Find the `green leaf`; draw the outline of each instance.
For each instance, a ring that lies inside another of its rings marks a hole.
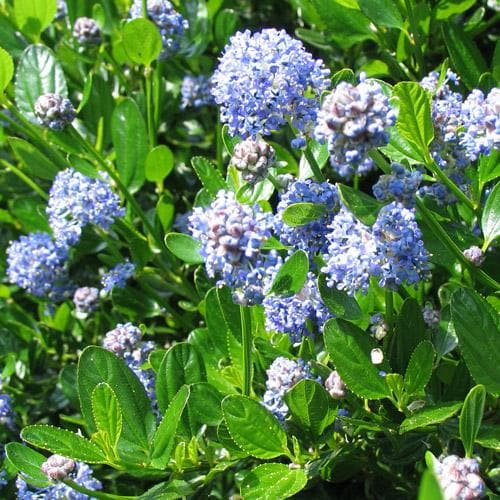
[[[483,416],[486,396],[486,391],[484,385],[477,385],[471,389],[465,399],[459,418],[459,429],[460,435],[465,451],[467,457],[471,457],[473,453],[473,447],[480,428]]]
[[[32,445],[69,458],[89,463],[105,463],[106,459],[100,448],[89,440],[79,435],[68,430],[48,425],[32,425],[24,428],[21,432],[21,438],[28,443]]]
[[[235,33],[238,25],[239,19],[239,15],[232,9],[222,9],[217,15],[215,19],[214,28],[214,35],[216,43],[218,47],[222,48],[226,45],[228,41],[230,36]]]
[[[500,177],[500,154],[498,150],[493,150],[489,156],[481,155],[479,162],[478,176],[479,180],[479,194],[481,193],[484,187],[487,183]]]
[[[68,93],[67,86],[63,71],[50,49],[42,45],[31,45],[25,49],[22,55],[17,68],[15,84],[15,96],[17,108],[27,118],[34,122],[37,122],[34,112],[34,105],[37,99],[42,95],[48,93],[54,93],[67,97]]]
[[[379,376],[379,369],[371,362],[370,353],[377,344],[368,335],[355,325],[341,319],[331,319],[325,324],[324,332],[325,345],[335,367],[349,389],[358,396],[368,399],[381,399],[389,396],[390,394],[383,377]]]
[[[302,250],[298,250],[285,260],[285,261],[278,271],[273,281],[270,292],[271,294],[288,295],[295,295],[301,291],[307,278],[307,276],[309,269],[309,262],[307,254]]]
[[[174,397],[183,385],[206,381],[206,373],[203,361],[195,348],[186,342],[182,342],[175,345],[168,350],[163,359],[157,374],[156,381],[156,388],[158,404],[161,412],[166,411],[170,402]]]
[[[163,48],[161,35],[156,25],[148,19],[142,17],[127,22],[122,29],[122,39],[123,47],[128,58],[132,63],[146,66],[150,66],[152,62],[158,58]]]
[[[435,20],[442,20],[447,19],[452,16],[464,12],[470,8],[475,3],[475,0],[440,0],[434,9],[435,13]]]
[[[330,395],[318,382],[311,380],[301,380],[290,389],[285,395],[285,401],[295,421],[304,429],[316,438],[320,436],[328,426],[334,422],[336,415],[333,403],[334,401]]]
[[[169,147],[165,145],[159,145],[150,151],[147,156],[145,166],[145,175],[147,180],[151,182],[161,183],[171,172],[174,166],[174,157],[173,153]]]
[[[444,500],[442,494],[440,486],[434,474],[429,470],[425,470],[423,474],[419,489],[418,500]]]
[[[153,439],[151,459],[152,458],[151,464],[154,468],[162,469],[166,468],[172,452],[176,432],[184,410],[190,396],[190,391],[188,386],[182,386],[170,403],[164,414],[161,422],[157,429]]]
[[[42,179],[53,180],[59,170],[49,159],[30,143],[22,139],[15,137],[9,137],[8,142],[17,158],[24,166],[23,170],[31,176],[38,177]]]
[[[296,494],[306,486],[307,482],[307,477],[303,469],[292,470],[287,465],[278,463],[266,463],[258,466],[246,474],[241,484],[240,492],[243,500],[282,499],[288,498]]]
[[[14,72],[14,66],[12,58],[8,52],[1,47],[0,48],[0,95],[2,94],[12,79]]]
[[[122,435],[120,441],[125,440],[131,445],[143,450],[148,449],[150,439],[155,429],[155,418],[152,412],[151,403],[142,384],[134,374],[126,365],[124,361],[105,349],[97,346],[89,346],[84,350],[79,359],[77,375],[77,383],[82,415],[85,420],[90,433],[94,433],[97,429],[94,420],[94,415],[92,409],[92,394],[96,386],[104,382],[108,384],[115,394],[122,411],[123,424]],[[136,458],[140,461],[140,455]]]
[[[57,10],[56,0],[14,0],[14,15],[17,25],[21,32],[31,38],[38,39],[40,34],[53,20]]]
[[[404,22],[398,7],[397,1],[393,0],[358,0],[358,3],[363,13],[376,25],[385,26],[385,27],[402,29],[404,26]]]
[[[402,434],[413,430],[432,425],[438,424],[450,418],[458,412],[462,405],[462,402],[449,402],[427,408],[405,419],[400,426],[399,433]]]
[[[129,98],[125,98],[116,107],[113,112],[111,121],[112,133],[112,139],[116,154],[116,162],[117,168],[121,181],[128,187],[131,192],[137,191],[142,185],[145,179],[145,163],[148,151],[148,140],[146,127],[144,119],[135,101]]]
[[[191,393],[188,403],[188,411],[189,419],[192,425],[197,426],[206,425],[215,427],[219,425],[223,417],[221,407],[223,396],[216,388],[207,382],[198,382],[190,386]]]
[[[97,385],[92,392],[91,401],[95,425],[98,433],[106,435],[112,449],[115,449],[122,432],[122,427],[123,421],[121,408],[117,398],[114,392],[108,384],[103,382]]]
[[[353,71],[349,68],[345,68],[338,71],[332,76],[331,80],[332,84],[332,88],[335,88],[340,82],[345,81],[353,85],[357,85],[358,81]]]
[[[227,190],[228,187],[225,181],[213,163],[207,159],[199,156],[196,156],[191,159],[192,166],[203,185],[210,195],[214,197],[218,192],[220,190]]]
[[[481,223],[483,234],[488,247],[500,234],[500,183],[497,183],[487,198],[482,216]]]
[[[285,223],[286,224],[291,227],[296,227],[305,225],[315,221],[321,217],[326,212],[326,205],[322,204],[305,202],[291,204],[287,207],[282,214],[282,218]]]
[[[480,51],[468,34],[457,24],[449,22],[442,25],[443,36],[454,68],[460,76],[463,83],[470,89],[475,88],[478,84],[482,74],[488,71],[486,63]]]
[[[45,456],[30,448],[17,442],[7,443],[5,447],[6,455],[8,459],[17,470],[25,476],[43,484],[48,482],[47,476],[41,471],[41,466],[46,460]]]
[[[287,446],[287,435],[275,417],[258,402],[247,397],[238,395],[226,396],[222,403],[222,409],[225,423],[232,439],[240,448],[255,457],[265,459],[273,458],[288,453]]]
[[[401,82],[394,86],[393,93],[399,100],[399,109],[396,127],[401,137],[405,140],[421,154],[425,158],[429,157],[428,146],[433,139],[434,133],[431,115],[431,106],[429,97],[426,91],[416,82]]]
[[[476,438],[476,443],[480,444],[482,447],[492,449],[500,452],[500,426],[496,425],[487,425],[483,424],[480,429],[478,434]]]
[[[377,219],[378,213],[383,206],[383,204],[379,202],[374,198],[358,190],[356,190],[351,187],[341,184],[337,184],[339,195],[342,201],[348,209],[358,220],[369,226],[373,225]]]
[[[346,292],[338,290],[335,286],[329,287],[327,284],[326,274],[320,273],[318,280],[318,286],[321,297],[323,301],[330,311],[337,317],[349,320],[354,320],[358,319],[362,316],[362,312],[355,298],[348,295]]]
[[[404,388],[406,393],[410,395],[422,393],[432,374],[434,356],[435,352],[432,343],[426,340],[418,344],[410,358],[405,374],[404,381]]]
[[[200,254],[201,244],[189,235],[181,233],[170,233],[165,236],[165,244],[167,247],[176,257],[189,264],[202,264],[204,261]]]
[[[459,341],[459,346],[471,375],[478,384],[483,384],[489,392],[497,396],[500,395],[500,339],[498,316],[492,308],[478,293],[471,289],[463,288],[458,290],[452,295],[451,304],[451,313],[453,326]]]

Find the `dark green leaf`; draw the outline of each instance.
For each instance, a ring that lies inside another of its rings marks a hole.
[[[131,192],[137,191],[142,185],[145,179],[145,163],[148,151],[148,140],[145,122],[137,104],[131,98],[126,98],[119,103],[113,112],[111,123],[112,131],[112,139],[116,154],[116,162],[121,181],[128,187]]]
[[[91,401],[95,425],[98,433],[106,435],[110,445],[114,449],[117,444],[121,434],[123,421],[121,407],[114,392],[108,384],[103,382],[97,385],[92,392]]]
[[[332,80],[332,88],[335,88],[340,82],[345,81],[353,85],[357,85],[358,81],[354,73],[351,69],[346,68],[336,72],[332,77],[331,82]]]
[[[355,298],[348,295],[346,292],[338,290],[335,286],[331,287],[327,286],[327,280],[325,274],[320,274],[318,281],[319,292],[323,301],[330,311],[337,317],[349,320],[355,320],[361,318],[362,312]]]
[[[103,463],[107,460],[99,447],[87,439],[68,430],[48,425],[32,425],[24,428],[21,432],[21,438],[28,443],[32,445],[49,451],[52,453],[58,454],[88,463]]]
[[[52,180],[59,171],[57,167],[43,154],[36,148],[28,142],[22,139],[15,137],[10,137],[8,141],[19,161],[23,163],[24,169],[27,173],[33,176],[39,177],[43,179]]]
[[[381,399],[389,396],[390,394],[383,377],[379,376],[379,369],[371,361],[370,352],[377,344],[366,333],[351,323],[340,319],[330,319],[324,326],[324,337],[327,350],[337,370],[349,389],[359,396],[368,399]]]
[[[165,244],[167,247],[176,257],[189,264],[199,264],[203,263],[203,259],[200,254],[201,244],[189,235],[181,233],[170,233],[165,236]]]
[[[385,26],[385,27],[402,29],[404,26],[404,22],[398,7],[398,2],[394,0],[358,0],[358,3],[361,9],[368,18],[376,25]]]
[[[288,498],[294,495],[303,489],[306,485],[307,481],[307,477],[303,469],[292,470],[287,465],[278,463],[266,463],[258,466],[246,474],[241,485],[240,491],[243,500],[280,499]]]
[[[483,424],[480,429],[478,434],[476,438],[476,443],[480,444],[482,447],[496,450],[496,451],[500,452],[500,426],[496,425],[489,425]]]
[[[0,48],[0,96],[8,85],[12,79],[14,72],[14,66],[12,58],[8,52],[1,47]]]
[[[483,384],[489,392],[495,395],[500,395],[500,336],[498,318],[497,314],[487,302],[476,292],[470,289],[463,288],[458,290],[452,295],[451,304],[451,312],[453,325],[459,341],[459,346],[471,375],[478,384]]]
[[[459,429],[460,435],[465,451],[467,457],[471,457],[473,453],[473,447],[480,428],[483,416],[486,396],[486,391],[484,385],[477,385],[470,390],[464,402],[459,419]]]
[[[171,172],[174,166],[174,156],[170,148],[165,145],[160,145],[151,150],[147,156],[145,167],[145,175],[147,180],[151,182],[161,183]]]
[[[215,19],[214,28],[214,34],[215,40],[218,46],[222,48],[226,45],[228,41],[230,36],[235,33],[239,20],[239,16],[234,10],[230,9],[222,9],[217,15]]]
[[[40,483],[48,483],[47,477],[41,470],[41,465],[45,462],[46,458],[45,456],[20,443],[14,442],[6,444],[5,449],[6,455],[8,459],[18,471],[28,478],[31,478]]]
[[[270,293],[282,295],[293,295],[299,293],[302,289],[306,280],[309,269],[309,262],[307,254],[303,250],[299,250],[287,258],[278,271],[273,281]]]
[[[497,183],[494,188],[488,196],[482,216],[481,223],[484,239],[488,246],[498,237],[500,236],[500,183]]]
[[[219,190],[227,190],[228,188],[226,183],[219,172],[216,167],[212,162],[205,158],[199,156],[191,158],[191,163],[196,173],[206,190],[213,196],[217,194]]]
[[[417,394],[423,392],[425,387],[429,380],[432,374],[434,355],[434,349],[432,343],[426,340],[418,344],[411,356],[405,373],[404,382],[405,391],[408,395]]]
[[[232,440],[243,450],[255,457],[265,459],[273,458],[288,453],[287,446],[287,435],[275,417],[258,402],[241,395],[226,396],[222,403],[223,416]]]
[[[418,500],[443,500],[443,498],[440,486],[434,474],[429,470],[425,470],[420,484],[419,491]]]
[[[411,416],[406,418],[401,424],[399,432],[401,434],[420,428],[438,424],[450,418],[458,412],[462,405],[462,402],[448,402],[432,407],[426,408]]]
[[[215,427],[219,425],[223,417],[221,407],[223,396],[217,389],[207,382],[201,382],[190,385],[191,392],[188,404],[188,409],[189,419],[192,424],[196,426],[206,425]]]
[[[436,20],[442,20],[447,19],[452,16],[467,11],[475,2],[475,0],[440,0],[434,9],[435,15]]]
[[[383,204],[379,202],[374,198],[358,190],[352,189],[354,188],[338,183],[337,188],[342,201],[358,220],[369,226],[375,223],[378,213],[383,206]]]
[[[286,224],[291,227],[296,227],[308,224],[320,218],[326,212],[326,207],[324,204],[320,204],[305,202],[291,204],[287,207],[282,214],[282,218],[285,223]]]
[[[150,66],[153,61],[157,59],[163,48],[161,36],[157,26],[152,22],[145,18],[136,18],[126,23],[122,30],[122,41],[124,49],[130,61],[135,64],[140,64],[146,66]]]

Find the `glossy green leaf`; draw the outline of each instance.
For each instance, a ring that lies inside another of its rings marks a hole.
[[[483,416],[486,397],[486,391],[484,385],[477,385],[471,389],[465,399],[459,418],[459,429],[460,435],[465,451],[467,457],[471,457],[473,453],[473,447],[480,428]]]
[[[482,216],[481,223],[484,238],[488,246],[497,238],[500,236],[500,183],[498,182],[488,196]]]
[[[500,426],[496,425],[491,425],[483,424],[480,429],[476,438],[476,443],[480,444],[482,447],[492,449],[500,453]]]
[[[470,8],[475,2],[475,0],[440,0],[434,8],[435,12],[435,16],[436,20],[442,20],[447,19],[454,15],[464,12]]]
[[[349,68],[345,68],[338,71],[333,75],[331,79],[332,83],[332,88],[335,88],[340,82],[345,81],[353,85],[357,85],[358,81],[353,71]]]
[[[152,454],[151,455],[152,460],[151,465],[156,468],[163,469],[167,466],[169,460],[173,449],[174,441],[177,429],[190,395],[190,391],[188,386],[182,386],[172,400],[166,410],[153,438]]]
[[[174,167],[174,157],[173,153],[169,147],[165,145],[159,145],[149,152],[146,159],[145,172],[146,179],[151,182],[161,183],[171,172]]]
[[[17,159],[23,164],[23,170],[31,176],[38,177],[42,179],[53,180],[59,170],[48,158],[29,142],[17,137],[10,137],[8,140],[9,145],[11,146]]]
[[[32,445],[49,451],[52,453],[58,454],[88,463],[104,463],[106,459],[101,449],[89,440],[79,435],[68,430],[48,425],[32,425],[24,428],[21,432],[21,438],[28,443]]]
[[[218,47],[222,48],[226,45],[229,40],[229,37],[234,34],[237,30],[237,26],[239,21],[239,15],[235,10],[231,9],[222,9],[217,15],[215,19],[214,28],[214,36]]]
[[[336,412],[333,405],[334,401],[328,392],[318,382],[306,379],[299,382],[292,387],[285,395],[285,401],[293,418],[300,426],[314,437],[318,437],[323,433],[326,428],[334,422],[336,416]]]
[[[1,47],[0,48],[0,96],[8,85],[12,79],[14,72],[14,66],[12,58],[8,52]]]
[[[420,428],[438,424],[450,418],[457,413],[462,406],[462,402],[447,402],[449,403],[444,403],[431,407],[426,408],[405,419],[400,426],[399,433],[402,434]]]
[[[429,470],[425,470],[423,474],[419,489],[418,500],[444,500],[443,497],[440,486],[434,474]]]
[[[255,457],[265,459],[273,458],[287,453],[287,435],[275,417],[258,402],[247,397],[238,395],[226,396],[222,403],[222,409],[225,422],[232,440],[243,450]]]
[[[105,349],[97,346],[89,346],[84,350],[79,359],[77,375],[77,382],[82,414],[91,434],[97,430],[92,409],[92,394],[96,386],[104,382],[108,384],[115,394],[122,411],[123,425],[122,438],[132,445],[144,450],[148,449],[148,444],[155,429],[155,418],[152,412],[150,401],[142,384],[134,374],[126,365],[124,361]]]
[[[51,50],[42,45],[31,45],[25,49],[22,55],[17,68],[15,84],[15,96],[17,108],[27,118],[35,122],[34,105],[37,99],[42,95],[48,93],[53,93],[68,97],[68,92],[67,85],[63,71],[60,65],[55,58]]]
[[[303,250],[299,250],[287,258],[276,274],[271,287],[270,293],[282,295],[295,295],[301,291],[305,283],[309,269],[309,262],[307,254]]]
[[[315,221],[321,217],[326,212],[326,206],[323,204],[304,202],[290,204],[283,212],[282,217],[283,221],[290,227],[296,227],[305,225]]]
[[[21,32],[27,36],[37,40],[41,32],[51,23],[55,16],[57,8],[56,0],[14,0],[13,6],[16,23]]]
[[[323,301],[328,308],[336,317],[349,320],[354,320],[358,319],[362,316],[362,312],[355,298],[350,296],[344,291],[338,290],[335,286],[329,287],[327,284],[327,277],[322,272],[318,279],[318,286],[321,297]]]
[[[103,382],[97,385],[92,392],[91,399],[93,415],[96,428],[98,433],[106,435],[111,447],[115,448],[121,435],[123,421],[121,408],[117,398],[114,392],[108,384]]]
[[[128,187],[129,191],[134,192],[138,190],[144,182],[145,178],[145,163],[148,151],[148,140],[145,122],[137,104],[130,98],[125,98],[114,109],[111,121],[112,133],[112,139],[116,154],[116,162],[117,168],[121,181]]]
[[[396,28],[401,29],[404,25],[404,21],[398,7],[398,2],[394,0],[358,0],[358,3],[362,11],[374,24],[391,28]]]
[[[123,26],[122,33],[122,39],[123,47],[128,58],[132,63],[146,66],[150,66],[152,62],[158,58],[163,48],[161,36],[157,26],[150,20],[141,17],[129,21]]]
[[[7,443],[5,447],[5,452],[8,459],[16,469],[28,479],[32,479],[42,484],[44,483],[48,483],[47,477],[41,470],[41,465],[46,461],[46,457],[38,452],[18,442]]]
[[[337,186],[340,198],[351,213],[360,221],[369,226],[373,225],[377,219],[378,213],[383,206],[383,204],[379,202],[374,198],[358,190],[353,189],[353,188],[339,183]]]
[[[161,412],[166,411],[171,401],[183,385],[206,381],[206,373],[202,358],[194,347],[188,343],[183,342],[175,345],[168,350],[163,359],[156,377],[156,390],[159,408]]]
[[[478,293],[471,289],[461,288],[452,295],[451,304],[451,311],[453,326],[459,342],[459,346],[471,375],[478,384],[483,384],[489,392],[495,395],[500,395],[500,334],[499,323],[497,314],[489,304]]]
[[[196,156],[191,159],[192,166],[203,185],[210,195],[215,196],[219,190],[227,190],[228,186],[214,164],[209,160],[200,156]]]
[[[460,25],[449,22],[443,24],[442,28],[444,40],[454,68],[460,76],[462,81],[470,89],[474,88],[477,86],[482,74],[488,71],[486,63],[480,51],[468,34],[463,29]]]
[[[307,477],[305,471],[301,469],[291,470],[287,465],[278,463],[266,463],[258,466],[246,474],[241,484],[240,491],[243,500],[282,499],[288,498],[300,492],[307,485]]]
[[[399,110],[396,126],[398,131],[402,138],[418,151],[425,159],[428,155],[428,146],[433,139],[434,135],[434,131],[431,116],[431,108],[430,99],[426,91],[416,82],[401,82],[394,86],[393,93],[398,98]]]
[[[204,261],[200,254],[201,244],[189,235],[181,233],[170,233],[165,236],[165,244],[167,247],[176,257],[189,264],[202,264]]]
[[[219,425],[223,417],[221,408],[221,404],[223,397],[222,393],[213,386],[207,382],[200,382],[190,385],[191,392],[188,404],[188,413],[189,419],[192,425],[197,426],[206,425],[215,427]]]
[[[376,345],[375,341],[359,328],[351,323],[340,319],[331,319],[325,324],[324,333],[325,345],[334,365],[347,386],[350,390],[359,396],[368,399],[381,399],[389,396],[390,394],[383,377],[379,376],[379,368],[371,362],[370,352]]]
[[[432,374],[433,364],[435,352],[432,343],[426,340],[418,344],[411,356],[405,373],[404,382],[404,388],[407,394],[410,395],[422,393]]]

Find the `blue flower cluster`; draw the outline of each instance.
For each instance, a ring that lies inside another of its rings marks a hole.
[[[328,227],[332,222],[339,207],[339,199],[336,187],[328,182],[319,183],[312,180],[297,180],[289,185],[287,191],[281,195],[274,221],[274,231],[284,245],[293,247],[294,250],[301,249],[307,252],[311,259],[318,253],[325,253],[328,245],[326,235],[330,232]],[[289,227],[282,219],[283,213],[290,205],[303,202],[325,205],[325,212],[317,219],[304,225],[296,227]]]
[[[116,266],[104,274],[101,278],[101,283],[104,292],[110,292],[114,288],[125,288],[127,280],[134,276],[136,268],[135,264],[131,263],[127,260],[126,262],[117,264]]]
[[[73,303],[74,303],[76,312],[79,318],[83,319],[87,317],[89,313],[93,312],[97,307],[99,299],[99,289],[92,287],[80,287],[75,290],[73,297]]]
[[[58,482],[54,484],[41,488],[29,486],[19,475],[16,482],[18,500],[64,499],[67,500],[92,500],[88,495],[78,492],[62,482]],[[76,462],[75,469],[69,476],[75,483],[89,490],[102,490],[102,483],[92,476],[93,470],[87,464],[80,462]]]
[[[15,413],[12,407],[12,402],[11,398],[8,394],[2,393],[4,394],[0,394],[0,424],[8,428],[13,431],[15,430],[16,426],[15,427],[14,417]]]
[[[309,366],[301,359],[295,361],[282,357],[277,357],[270,366],[267,372],[266,391],[263,396],[263,405],[279,419],[283,423],[288,413],[288,407],[284,401],[285,393],[302,379],[310,379],[320,381],[320,379],[313,376]]]
[[[70,294],[73,287],[69,280],[66,263],[68,256],[68,247],[55,242],[48,233],[36,232],[22,237],[17,241],[11,242],[7,250],[7,275],[10,282],[16,284],[30,293],[38,297],[46,297],[55,302],[62,300]]]
[[[422,179],[422,174],[417,170],[412,172],[408,170],[402,165],[398,163],[391,164],[392,175],[382,175],[377,183],[373,187],[374,196],[380,201],[396,200],[408,208],[413,208],[415,205],[415,196],[420,183]]]
[[[197,108],[208,105],[214,104],[214,99],[211,93],[211,81],[209,77],[202,75],[197,76],[187,75],[183,79],[181,85],[181,109],[185,109],[189,107]]]
[[[90,178],[72,169],[72,167],[58,173],[50,190],[47,211],[51,228],[57,241],[67,245],[74,245],[79,241],[83,228],[88,224],[93,224],[107,231],[116,218],[124,216],[125,210],[121,205],[119,196],[113,193],[108,183],[104,180]]]
[[[142,332],[130,322],[125,324],[117,324],[113,330],[107,332],[103,340],[103,347],[124,360],[127,365],[134,373],[143,385],[147,394],[151,401],[151,406],[158,420],[162,418],[157,403],[155,385],[155,375],[152,369],[143,369],[142,365],[147,362],[149,354],[154,350],[154,342],[148,341],[141,341]]]
[[[214,100],[221,106],[221,121],[228,124],[229,134],[255,138],[259,135],[268,135],[286,125],[287,121],[302,134],[309,134],[315,121],[319,105],[319,95],[329,87],[329,70],[324,67],[322,60],[314,60],[311,54],[307,52],[301,42],[291,37],[284,30],[264,29],[253,34],[249,31],[239,32],[231,37],[212,79]]]
[[[60,20],[67,16],[68,12],[67,5],[65,0],[57,0],[57,9],[55,17],[55,20]]]
[[[389,140],[388,128],[396,122],[396,114],[392,108],[379,83],[373,80],[367,80],[363,72],[360,76],[360,83],[356,86],[344,81],[339,83],[332,93],[325,98],[318,114],[316,127],[314,131],[315,138],[320,142],[328,144],[331,165],[337,174],[343,178],[349,179],[354,174],[363,174],[373,169],[373,160],[368,156],[368,152],[375,147],[386,145]]]
[[[271,235],[272,215],[262,211],[258,205],[252,207],[240,204],[235,198],[234,193],[221,190],[209,207],[195,207],[192,214],[189,218],[189,228],[193,237],[201,243],[200,255],[204,258],[206,270],[209,277],[218,277],[217,286],[227,285],[235,291],[235,297],[238,301],[257,303],[262,300],[262,279],[266,274],[266,267],[278,265],[278,256],[271,251],[267,256],[261,252],[261,248]]]
[[[39,96],[34,105],[34,112],[41,125],[42,125],[56,131],[61,131],[75,119],[76,115],[76,111],[70,100],[58,94],[50,93]]]
[[[147,13],[152,22],[154,22],[159,29],[163,45],[163,49],[158,59],[164,59],[173,55],[180,50],[180,44],[185,32],[189,28],[188,21],[184,19],[182,15],[175,10],[173,4],[168,0],[147,0]],[[143,4],[142,0],[135,0],[130,9],[130,15],[131,19],[143,17]]]
[[[94,19],[86,17],[77,18],[73,26],[73,35],[81,46],[85,46],[89,47],[95,45],[99,45],[101,41],[101,32],[97,23]]]
[[[300,342],[304,336],[309,336],[318,331],[322,331],[325,322],[333,316],[324,303],[320,295],[314,275],[309,273],[308,278],[302,290],[295,295],[288,297],[276,295],[268,295],[264,298],[263,302],[266,318],[266,326],[267,330],[288,334],[292,343]]]
[[[326,264],[321,271],[327,274],[327,285],[345,291],[351,294],[358,290],[367,291],[371,275],[378,278],[380,286],[394,289],[403,283],[414,284],[428,276],[428,263],[429,255],[424,246],[421,233],[416,222],[414,209],[407,209],[401,203],[394,202],[381,209],[375,223],[372,228],[363,224],[344,208],[340,210],[330,227],[331,232],[326,236],[329,242],[328,250],[324,257]]]

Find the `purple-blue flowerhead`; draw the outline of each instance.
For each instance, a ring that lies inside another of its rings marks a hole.
[[[412,172],[406,169],[400,163],[393,163],[391,166],[392,170],[392,174],[388,175],[382,175],[373,187],[373,192],[376,198],[381,201],[394,200],[402,203],[405,207],[410,208],[415,207],[415,197],[417,190],[422,178],[422,174],[416,170]]]
[[[255,138],[259,135],[268,135],[286,125],[287,121],[302,133],[310,133],[315,120],[319,106],[319,96],[329,85],[329,70],[324,67],[322,60],[315,60],[299,40],[294,39],[283,30],[265,29],[253,34],[249,31],[239,32],[232,36],[220,59],[220,63],[212,78],[213,87],[212,92],[216,101],[221,107],[221,121],[228,124],[229,134]]]
[[[58,131],[62,130],[74,120],[76,116],[76,111],[70,100],[61,95],[53,93],[47,93],[38,97],[34,105],[34,109],[35,115],[42,126]]]
[[[126,262],[120,263],[110,270],[102,275],[101,280],[102,287],[104,292],[111,292],[115,288],[125,288],[127,280],[134,276],[136,268],[135,264],[131,263],[127,260]]]

